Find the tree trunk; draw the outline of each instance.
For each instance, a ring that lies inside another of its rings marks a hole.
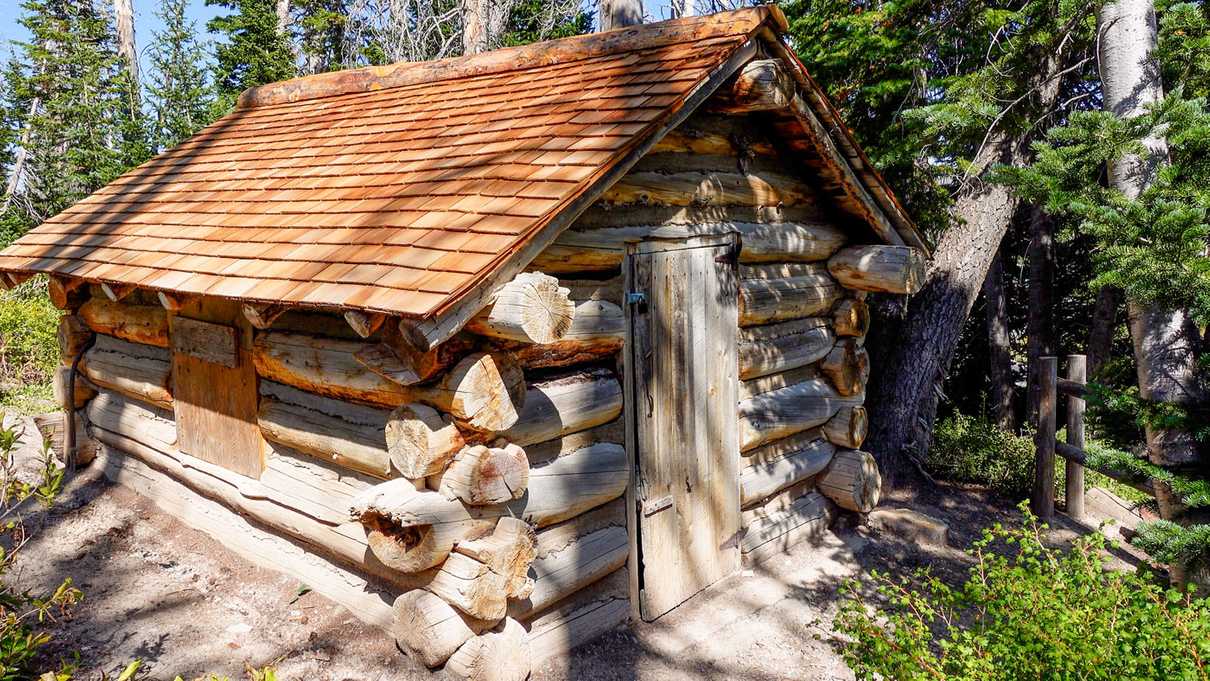
[[[463,0],[463,7],[462,11],[463,19],[463,55],[470,55],[482,53],[488,49],[488,19],[489,3],[485,0]]]
[[[1099,64],[1105,108],[1120,118],[1129,118],[1143,113],[1147,105],[1163,99],[1163,89],[1158,65],[1153,55],[1157,39],[1156,17],[1152,0],[1117,0],[1101,7],[1098,14]],[[1196,359],[1200,339],[1196,327],[1185,311],[1166,309],[1159,305],[1128,301],[1127,315],[1134,348],[1140,397],[1150,401],[1189,405],[1199,400],[1200,387],[1196,383]],[[1137,197],[1151,184],[1168,153],[1166,139],[1150,138],[1144,141],[1145,152],[1141,155],[1125,157],[1112,164],[1109,173],[1112,185],[1128,197]],[[1154,464],[1173,467],[1188,467],[1200,462],[1195,441],[1190,433],[1174,429],[1161,429],[1148,426],[1146,430],[1148,456]],[[1165,484],[1157,483],[1155,491],[1161,518],[1178,521],[1187,520],[1187,510]],[[1172,566],[1174,580],[1183,581],[1185,576],[1180,566]]]
[[[1004,290],[1003,271],[1003,253],[1001,249],[993,259],[983,286],[986,314],[985,322],[989,352],[989,379],[990,389],[988,409],[990,418],[1000,427],[1007,430],[1014,430],[1012,403],[1012,384],[1010,346],[1007,315],[1007,297]]]
[[[133,5],[132,0],[114,0],[114,11],[118,42],[118,51],[126,65],[130,74],[132,91],[137,99],[139,91],[139,66],[136,43]]]
[[[599,15],[598,22],[600,31],[606,31],[643,23],[643,9],[642,0],[601,0],[599,7]]]
[[[1098,373],[1110,356],[1114,334],[1118,320],[1118,308],[1120,304],[1120,292],[1113,287],[1104,286],[1098,291],[1086,349],[1088,377],[1095,381]]]
[[[290,22],[290,0],[276,0],[275,4],[275,8],[277,19],[277,31],[284,36],[287,35]]]
[[[1036,428],[1036,414],[1039,397],[1037,379],[1032,372],[1037,365],[1039,357],[1055,354],[1054,341],[1053,306],[1054,246],[1052,221],[1039,207],[1034,206],[1029,209],[1030,225],[1030,240],[1026,254],[1029,270],[1027,329],[1027,360],[1030,371],[1027,396],[1026,417]]]
[[[919,461],[927,451],[942,381],[951,361],[961,331],[1001,241],[1020,202],[1005,186],[978,181],[979,176],[994,163],[1024,163],[1031,135],[999,130],[990,133],[973,160],[969,174],[973,179],[958,195],[951,210],[954,222],[938,243],[923,289],[910,300],[905,317],[884,355],[868,391],[872,428],[865,447],[876,456],[887,487],[905,484],[913,470],[912,459]],[[1048,51],[1026,85],[1035,91],[1034,101],[1039,111],[1050,111],[1056,103],[1067,58],[1060,49]]]

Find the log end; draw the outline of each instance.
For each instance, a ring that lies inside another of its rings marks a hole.
[[[817,483],[819,491],[841,507],[854,512],[868,513],[876,507],[880,499],[882,481],[875,459],[871,454],[860,450],[849,449],[838,451]]]

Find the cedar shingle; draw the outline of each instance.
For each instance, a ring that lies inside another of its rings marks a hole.
[[[350,306],[412,316],[427,316],[451,303],[552,220],[554,212],[588,188],[588,179],[615,162],[634,137],[645,135],[718,65],[770,20],[769,9],[756,9],[632,29],[652,39],[624,45],[603,33],[551,42],[543,59],[513,63],[508,53],[315,77],[306,82],[363,82],[367,85],[321,96],[273,99],[273,88],[301,87],[294,82],[266,87],[263,103],[242,106],[176,147],[143,164],[30,232],[0,253],[0,270],[37,270],[207,295],[330,306]],[[391,70],[404,75],[393,84],[376,84],[377,75]]]

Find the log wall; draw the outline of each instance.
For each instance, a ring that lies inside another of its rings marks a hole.
[[[620,624],[630,616],[625,494],[632,462],[624,447],[621,353],[626,334],[621,273],[626,243],[646,238],[734,232],[741,234],[737,376],[742,383],[735,416],[740,425],[742,553],[757,561],[822,532],[839,507],[862,510],[877,499],[877,485],[858,449],[865,435],[864,387],[869,368],[863,344],[869,321],[863,286],[884,291],[917,275],[887,270],[912,259],[866,246],[853,251],[854,231],[837,223],[824,195],[783,158],[757,125],[742,117],[698,113],[662,141],[460,334],[429,352],[414,351],[396,320],[244,305],[258,387],[256,424],[268,447],[259,479],[238,475],[181,451],[174,417],[171,328],[174,317],[195,315],[202,302],[137,291],[115,303],[96,288],[66,316],[59,339],[65,352],[87,347],[76,395],[93,437],[103,444],[110,469],[141,480],[157,474],[329,560],[340,575],[359,574],[374,584],[371,619],[389,626],[401,646],[425,664],[470,677],[523,678],[529,667],[516,661],[540,661]],[[512,315],[536,295],[551,319],[528,314],[524,327]],[[347,579],[321,591],[356,608]],[[173,485],[148,485],[151,495]],[[395,598],[389,617],[380,604]]]

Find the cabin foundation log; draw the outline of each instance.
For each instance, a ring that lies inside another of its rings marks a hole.
[[[740,429],[740,450],[745,451],[774,440],[825,424],[841,407],[859,405],[864,399],[863,395],[848,397],[840,396],[826,379],[810,379],[787,387],[763,393],[743,401],[739,405]]]
[[[529,633],[530,653],[535,667],[543,661],[556,656],[569,654],[572,649],[617,628],[629,620],[631,612],[628,569],[623,568],[573,594],[532,618],[524,620]]]
[[[834,303],[843,294],[840,285],[826,273],[815,273],[802,276],[773,279],[746,279],[741,281],[739,295],[739,321],[741,326],[752,326],[818,315],[829,311]]]
[[[454,678],[466,681],[524,681],[531,674],[531,661],[527,633],[523,625],[509,617],[496,628],[469,639],[448,660],[445,667],[446,673]]]
[[[781,497],[772,498],[764,507],[744,513],[745,533],[741,540],[741,551],[745,564],[755,564],[782,553],[801,542],[816,540],[827,530],[835,516],[834,504],[817,492],[810,492],[792,500]]]
[[[134,399],[166,409],[172,409],[171,378],[171,364],[169,352],[163,348],[129,342],[105,335],[97,335],[92,347],[85,353],[80,368],[89,381],[99,387],[108,388]]]
[[[419,589],[401,594],[393,603],[393,621],[391,631],[399,645],[411,656],[430,668],[440,667],[464,643],[477,635],[494,627],[495,623],[471,618],[454,608],[439,597],[425,590]]]
[[[571,327],[575,308],[569,297],[569,291],[561,286],[556,278],[537,272],[526,272],[518,275],[494,293],[490,303],[466,324],[466,330],[483,336],[532,344],[553,343],[562,339]]]
[[[817,483],[819,491],[844,509],[861,513],[868,513],[876,507],[881,494],[881,478],[874,457],[865,451],[849,449],[838,450],[825,472],[821,475]]]
[[[90,299],[80,307],[77,313],[84,322],[95,332],[135,343],[163,348],[169,348],[168,323],[166,311],[160,305],[141,305],[121,303],[95,297]]]
[[[453,459],[446,470],[429,480],[429,486],[451,499],[458,499],[469,505],[478,506],[507,503],[522,496],[528,487],[529,463],[523,448],[509,442],[501,447],[475,445],[463,448]]]
[[[741,329],[737,351],[739,359],[739,377],[744,380],[788,370],[814,363],[828,355],[835,342],[835,337],[825,318],[807,318],[782,323]]]

